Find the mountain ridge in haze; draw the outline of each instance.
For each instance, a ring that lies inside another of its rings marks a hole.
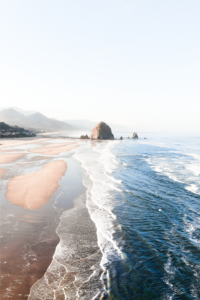
[[[38,111],[32,110],[26,110],[13,106],[10,107],[0,108],[0,112],[1,111],[9,109],[12,109],[26,116],[32,115],[33,114],[37,112]]]
[[[49,118],[39,112],[30,110],[25,110],[21,108],[15,107],[8,108],[0,108],[0,120],[8,123],[12,125],[18,125],[31,128],[55,131],[64,130],[91,130],[101,121],[93,122],[95,121],[90,121],[86,119],[78,119],[80,120],[73,119],[63,120],[61,121],[57,119],[53,118]],[[132,129],[126,126],[121,125],[117,125],[107,122],[106,123],[110,126],[113,131],[123,132],[128,131],[132,131]]]
[[[77,129],[63,121],[62,121],[51,119],[38,112],[35,113],[28,116],[26,116],[19,112],[13,109],[7,109],[0,111],[0,121],[2,121],[9,124],[10,125],[15,125],[39,130],[60,131],[67,131],[69,130],[72,131]]]

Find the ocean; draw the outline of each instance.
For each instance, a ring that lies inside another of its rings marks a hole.
[[[40,140],[9,148],[6,150],[23,151],[27,155],[14,162],[1,167],[8,168],[8,173],[1,182],[1,200],[0,204],[1,220],[1,246],[2,262],[1,267],[2,299],[57,300],[73,299],[98,300],[141,300],[200,299],[200,135],[162,134],[139,133],[139,140],[128,139],[132,133],[114,133],[116,138],[123,136],[124,140],[104,141],[91,141],[75,139],[73,143],[77,143],[78,147],[70,151],[51,156],[46,160],[30,161],[39,155],[28,151],[35,147],[46,147],[46,142],[40,145]],[[59,187],[50,200],[38,210],[23,208],[8,201],[5,196],[7,184],[11,178],[39,170],[49,162],[56,160],[64,160],[67,164],[67,170],[59,183]],[[49,145],[61,143],[60,135],[66,137],[70,134],[61,132],[48,141]]]
[[[121,141],[105,141],[97,143],[95,148],[85,150],[78,149],[75,156],[81,163],[84,170],[92,181],[92,185],[86,186],[89,190],[91,195],[87,200],[87,206],[91,217],[97,228],[98,243],[102,253],[101,266],[104,272],[101,278],[104,284],[105,294],[110,299],[200,299],[200,137],[196,135],[146,134],[147,139],[125,139]]]

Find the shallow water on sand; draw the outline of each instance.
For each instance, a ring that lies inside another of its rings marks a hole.
[[[44,204],[41,209],[35,210],[24,209],[23,207],[10,203],[5,196],[7,182],[13,177],[21,174],[25,174],[39,170],[48,160],[37,161],[30,164],[19,165],[17,164],[27,162],[29,157],[33,156],[32,154],[11,164],[7,165],[8,173],[2,178],[0,190],[1,196],[0,208],[1,218],[1,229],[0,233],[1,243],[1,299],[11,299],[16,300],[27,299],[31,288],[34,283],[43,276],[51,262],[56,248],[59,242],[59,238],[56,233],[56,229],[59,224],[61,215],[64,211],[73,207],[73,200],[79,195],[86,192],[82,182],[82,171],[80,165],[72,156],[73,152],[60,154],[54,159],[64,159],[67,163],[67,170],[65,174],[61,179],[59,183],[60,186],[54,194],[49,203]],[[25,145],[22,150],[29,149],[29,145]]]

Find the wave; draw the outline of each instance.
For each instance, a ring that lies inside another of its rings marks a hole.
[[[66,211],[62,214],[59,226],[56,230],[56,232],[60,239],[60,241],[56,248],[52,261],[43,278],[38,281],[32,286],[28,300],[49,299],[99,299],[99,297],[104,291],[102,287],[102,283],[100,279],[103,273],[100,264],[102,255],[96,240],[95,227],[88,214],[85,203],[85,193],[74,200],[74,208]]]
[[[62,298],[69,299],[107,299],[109,292],[109,278],[108,265],[115,261],[123,260],[124,256],[119,246],[120,240],[121,228],[117,222],[117,218],[113,211],[116,205],[112,193],[120,193],[120,189],[121,181],[114,178],[111,173],[119,166],[111,150],[118,142],[114,141],[110,142],[106,141],[98,144],[95,148],[88,143],[83,145],[75,151],[74,158],[80,162],[85,173],[83,180],[83,184],[87,189],[86,193],[74,200],[74,208],[63,212],[56,232],[60,239],[60,241],[56,248],[52,261],[43,278],[38,281],[33,285],[28,300],[42,299],[58,299]]]
[[[166,155],[165,157],[155,156],[150,157],[152,158],[143,158],[149,165],[152,170],[153,168],[153,170],[161,175],[166,176],[170,179],[176,182],[182,183],[185,185],[185,189],[193,193],[200,195],[200,177],[199,179],[200,171],[200,165],[199,161],[193,158],[193,155],[190,155],[191,159],[188,159],[188,154],[186,157],[186,154],[182,155],[179,152],[179,155],[171,156]],[[177,155],[177,152],[173,152],[176,153]],[[169,152],[172,153],[172,151]]]
[[[80,161],[87,175],[92,182],[92,185],[88,184],[87,178],[84,180],[84,184],[87,188],[87,199],[86,204],[91,218],[96,226],[98,240],[98,244],[102,253],[101,266],[104,271],[104,276],[106,276],[105,285],[106,292],[109,292],[109,288],[108,284],[109,280],[108,266],[114,261],[120,261],[125,258],[120,248],[120,241],[121,229],[117,222],[117,218],[113,211],[118,202],[112,193],[121,191],[120,187],[121,181],[115,179],[111,174],[118,166],[118,163],[115,158],[115,155],[112,154],[111,149],[119,142],[113,141],[106,141],[99,144],[94,148],[87,149],[87,151],[83,151],[83,149],[78,149],[74,157]]]

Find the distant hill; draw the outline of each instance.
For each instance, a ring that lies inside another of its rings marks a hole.
[[[24,137],[34,137],[35,135],[34,133],[30,131],[20,127],[16,126],[13,127],[3,122],[0,122],[0,136],[1,138]]]
[[[26,110],[16,107],[12,106],[14,107],[10,107],[0,108],[0,111],[10,109],[12,109],[26,116],[32,115],[33,114],[37,112],[37,111],[30,110]]]
[[[7,110],[0,111],[0,121],[3,122],[13,125],[21,126],[26,128],[33,129],[49,131],[70,131],[77,130],[72,126],[70,125],[65,122],[52,119],[49,118],[38,112],[28,116],[26,116],[20,113],[13,109],[5,109]]]
[[[83,119],[81,120],[72,120],[71,119],[63,121],[79,129],[84,130],[92,130],[100,121],[95,122]],[[117,125],[107,122],[107,124],[111,127],[112,131],[124,132],[127,131],[132,131],[132,129],[128,127],[121,125]]]

